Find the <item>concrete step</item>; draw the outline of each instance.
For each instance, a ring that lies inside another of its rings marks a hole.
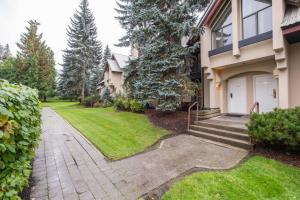
[[[218,113],[220,114],[220,109],[212,109],[208,110],[199,110],[198,116],[199,115],[200,116],[204,116],[213,114]],[[193,115],[196,115],[197,113],[196,109],[195,111],[194,109],[192,112]]]
[[[191,130],[189,130],[188,133],[195,136],[207,139],[214,141],[219,142],[230,145],[236,147],[242,148],[244,149],[251,150],[253,149],[253,145],[248,142],[241,140],[234,139],[217,135],[212,134],[199,131]]]
[[[219,121],[196,121],[195,124],[196,125],[204,127],[213,128],[224,130],[236,132],[241,133],[247,134],[248,132],[248,131],[245,126],[245,128],[241,128],[242,125],[231,123]]]
[[[235,139],[242,140],[248,142],[250,141],[250,136],[247,134],[231,131],[230,131],[223,129],[214,128],[202,126],[196,125],[191,125],[190,129],[197,131],[208,133],[221,136],[230,138]]]
[[[205,120],[220,116],[220,113],[212,113],[214,114],[202,115],[204,116],[199,115],[198,118],[198,120]]]

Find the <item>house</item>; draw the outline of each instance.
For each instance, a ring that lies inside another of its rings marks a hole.
[[[124,94],[123,83],[124,85],[124,70],[125,70],[129,60],[129,57],[121,54],[113,53],[111,59],[108,59],[106,66],[105,64],[104,73],[104,78],[100,85],[98,89],[100,94],[102,94],[105,90],[107,88],[109,89],[112,96],[114,96],[117,94]]]
[[[201,52],[201,66],[203,70],[204,107],[208,108],[220,108],[221,113],[248,114],[259,106],[259,112],[267,112],[271,111],[275,108],[288,108],[300,105],[300,0],[212,0],[198,26],[204,27],[204,33],[200,36]]]

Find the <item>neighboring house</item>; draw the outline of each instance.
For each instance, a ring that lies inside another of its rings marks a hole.
[[[232,113],[249,114],[257,101],[261,112],[266,112],[271,111],[275,108],[287,108],[300,106],[300,12],[300,0],[212,0],[199,25],[204,27],[204,32],[200,39],[201,49],[201,65],[204,72],[204,106],[208,108],[220,108],[222,113]]]
[[[112,58],[108,60],[107,64],[105,65],[104,74],[104,78],[99,87],[99,93],[102,94],[105,90],[107,88],[109,89],[112,96],[114,96],[117,94],[124,94],[123,83],[124,85],[124,71],[128,63],[127,62],[129,61],[129,57],[121,54],[113,53]]]

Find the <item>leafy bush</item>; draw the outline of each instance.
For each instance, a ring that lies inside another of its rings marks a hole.
[[[117,110],[124,111],[139,112],[143,112],[144,110],[144,105],[140,102],[136,100],[130,99],[124,96],[120,95],[119,95],[115,98],[114,103],[114,105]]]
[[[277,109],[273,112],[261,114],[253,114],[251,117],[251,122],[247,125],[249,130],[250,135],[254,138],[257,142],[271,145],[292,147],[293,148],[300,148],[300,107],[293,109]]]
[[[136,113],[140,113],[144,112],[144,105],[140,102],[136,100],[130,100],[130,109],[131,111]]]
[[[28,179],[31,173],[31,162],[34,157],[34,151],[38,144],[41,131],[40,125],[41,123],[40,106],[37,91],[25,86],[9,84],[7,81],[0,80],[0,199],[20,199],[18,195],[28,184]]]

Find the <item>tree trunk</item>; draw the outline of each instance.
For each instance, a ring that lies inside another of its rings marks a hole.
[[[82,84],[81,95],[81,104],[84,104],[85,94],[85,82],[84,80]]]

